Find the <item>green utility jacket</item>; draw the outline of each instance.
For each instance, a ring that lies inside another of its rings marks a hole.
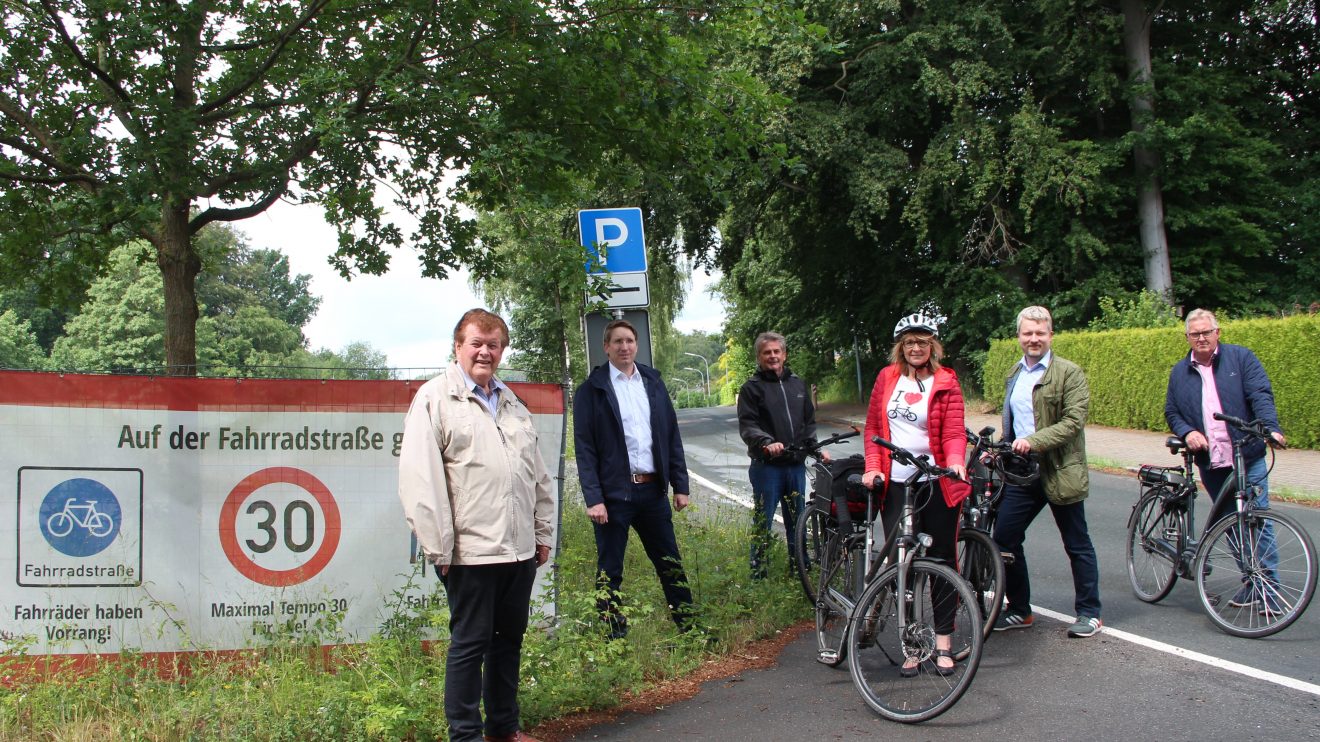
[[[1041,483],[1047,497],[1052,503],[1064,505],[1083,501],[1088,496],[1089,486],[1084,429],[1089,409],[1089,389],[1083,370],[1072,362],[1053,354],[1050,364],[1033,391],[1033,411],[1036,431],[1026,438],[1040,458]],[[1005,440],[1013,440],[1012,412],[1008,402],[1022,365],[1014,364],[1013,370],[1007,378],[1003,417],[1003,435]]]

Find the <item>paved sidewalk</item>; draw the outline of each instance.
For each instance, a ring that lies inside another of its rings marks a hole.
[[[1091,459],[1132,469],[1144,464],[1171,466],[1179,464],[1181,459],[1170,454],[1164,443],[1169,434],[1116,428],[1091,424],[1086,427],[1087,453]],[[1285,489],[1294,492],[1320,497],[1320,451],[1296,449],[1279,450],[1269,479],[1272,490]],[[818,417],[863,427],[865,420],[865,408],[857,405],[826,405],[821,406]],[[998,430],[1001,426],[1001,417],[997,414],[969,413],[966,419],[967,426],[976,432],[990,425]]]

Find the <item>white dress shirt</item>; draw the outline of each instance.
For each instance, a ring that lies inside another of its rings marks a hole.
[[[634,364],[631,377],[610,363],[612,386],[619,404],[622,425],[632,474],[649,474],[655,471],[650,420],[650,406],[642,375]]]

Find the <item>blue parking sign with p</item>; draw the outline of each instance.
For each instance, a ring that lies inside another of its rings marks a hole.
[[[641,208],[632,208],[579,210],[579,222],[581,243],[600,263],[603,268],[589,263],[587,267],[588,274],[646,272],[647,266]]]

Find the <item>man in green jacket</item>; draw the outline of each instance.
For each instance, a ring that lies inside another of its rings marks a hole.
[[[1031,610],[1029,577],[1023,546],[1027,528],[1047,504],[1050,508],[1070,562],[1074,581],[1076,622],[1067,629],[1068,637],[1090,637],[1101,629],[1098,562],[1087,528],[1084,506],[1089,487],[1084,431],[1089,403],[1089,390],[1083,370],[1075,364],[1052,354],[1052,318],[1046,307],[1034,306],[1023,309],[1017,317],[1017,333],[1023,356],[1007,378],[1003,417],[1003,438],[1012,442],[1014,452],[1024,456],[1034,453],[1039,459],[1040,477],[1027,486],[1006,485],[993,537],[1003,550],[1014,557],[1006,566],[1007,607],[995,623],[995,631],[1029,628],[1035,621]]]

